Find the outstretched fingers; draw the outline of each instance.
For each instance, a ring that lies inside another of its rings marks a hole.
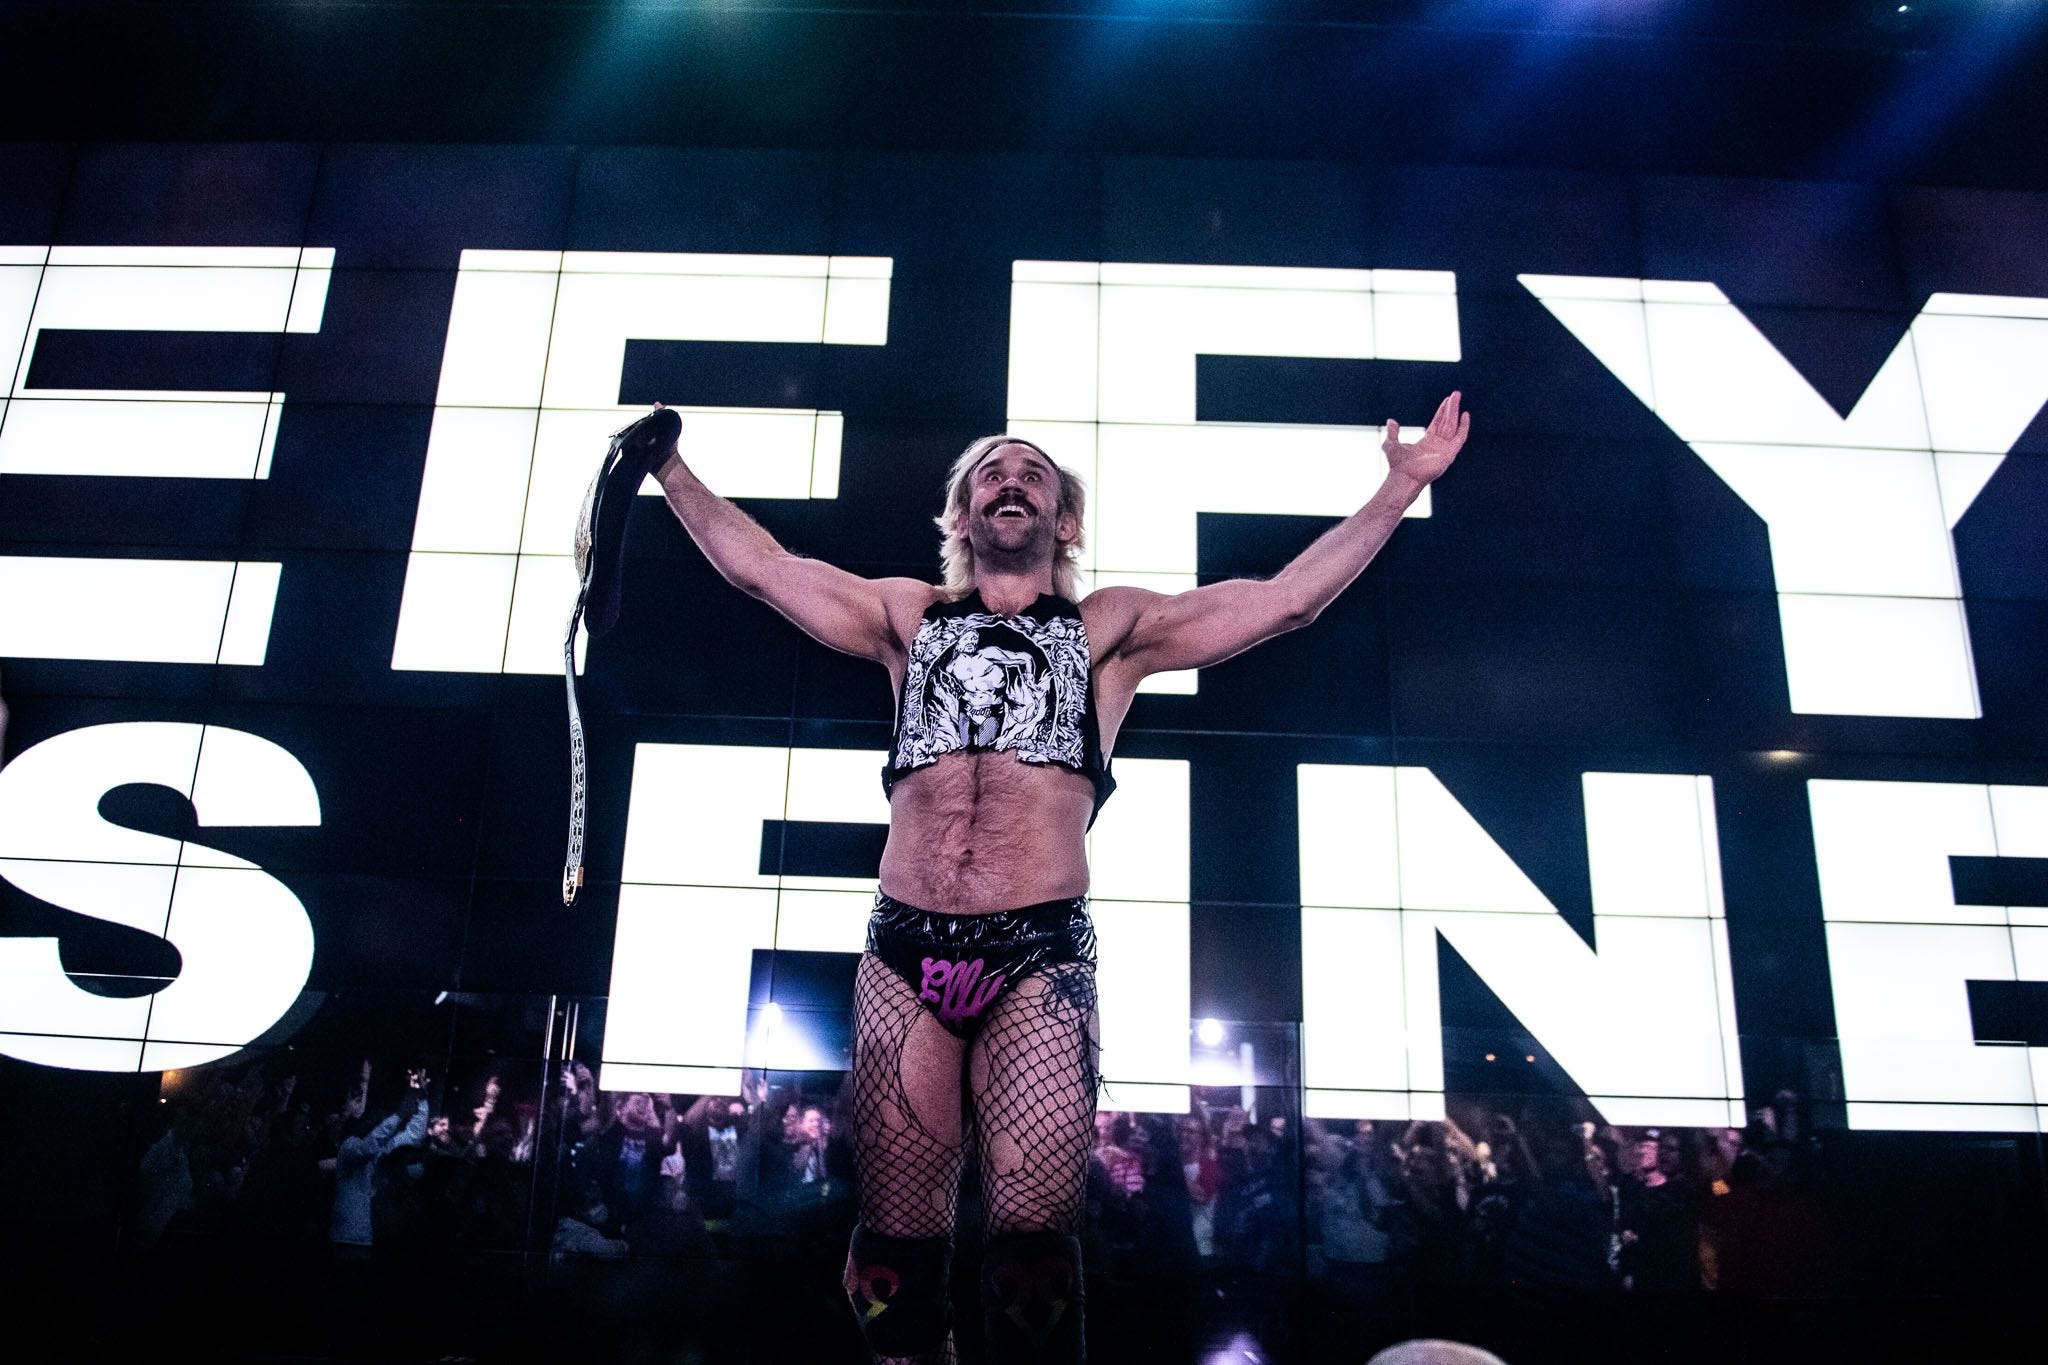
[[[1431,434],[1447,439],[1453,438],[1460,432],[1460,391],[1453,391],[1439,405],[1432,418],[1429,429]]]
[[[1442,400],[1416,446],[1424,450],[1440,453],[1455,453],[1463,444],[1470,432],[1470,414],[1461,410],[1461,391],[1453,391]],[[1401,445],[1401,428],[1398,422],[1390,418],[1385,424],[1382,448],[1391,458]]]

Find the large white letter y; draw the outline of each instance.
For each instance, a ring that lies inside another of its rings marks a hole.
[[[2048,397],[2048,300],[1934,293],[1846,418],[1837,414],[1758,329],[1712,283],[1526,275],[1520,281],[1768,524],[1792,712],[1975,719],[1981,713],[1950,532]]]

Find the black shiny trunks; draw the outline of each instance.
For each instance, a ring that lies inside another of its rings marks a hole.
[[[997,999],[1023,979],[1064,964],[1084,964],[1087,973],[1061,973],[1059,997],[1093,1008],[1097,944],[1085,897],[1051,901],[1021,908],[982,914],[949,914],[923,910],[878,892],[865,947],[904,981],[942,1025],[961,1039],[975,1038]]]

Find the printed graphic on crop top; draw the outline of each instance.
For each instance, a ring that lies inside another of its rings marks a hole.
[[[969,750],[1014,750],[1021,760],[1084,768],[1083,726],[1090,662],[1086,633],[1079,619],[1061,615],[1045,621],[980,613],[925,619],[912,643],[907,664],[897,762],[899,770],[927,765],[945,753]]]

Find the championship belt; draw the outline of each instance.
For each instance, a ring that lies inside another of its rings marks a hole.
[[[593,639],[607,634],[616,625],[621,607],[626,524],[639,488],[680,434],[681,419],[673,410],[659,409],[613,435],[606,456],[590,483],[581,507],[574,539],[574,557],[581,584],[565,635],[564,654],[571,751],[571,800],[568,839],[562,886],[564,905],[571,905],[584,880],[583,855],[587,783],[585,738],[578,701],[574,652],[579,622]]]

